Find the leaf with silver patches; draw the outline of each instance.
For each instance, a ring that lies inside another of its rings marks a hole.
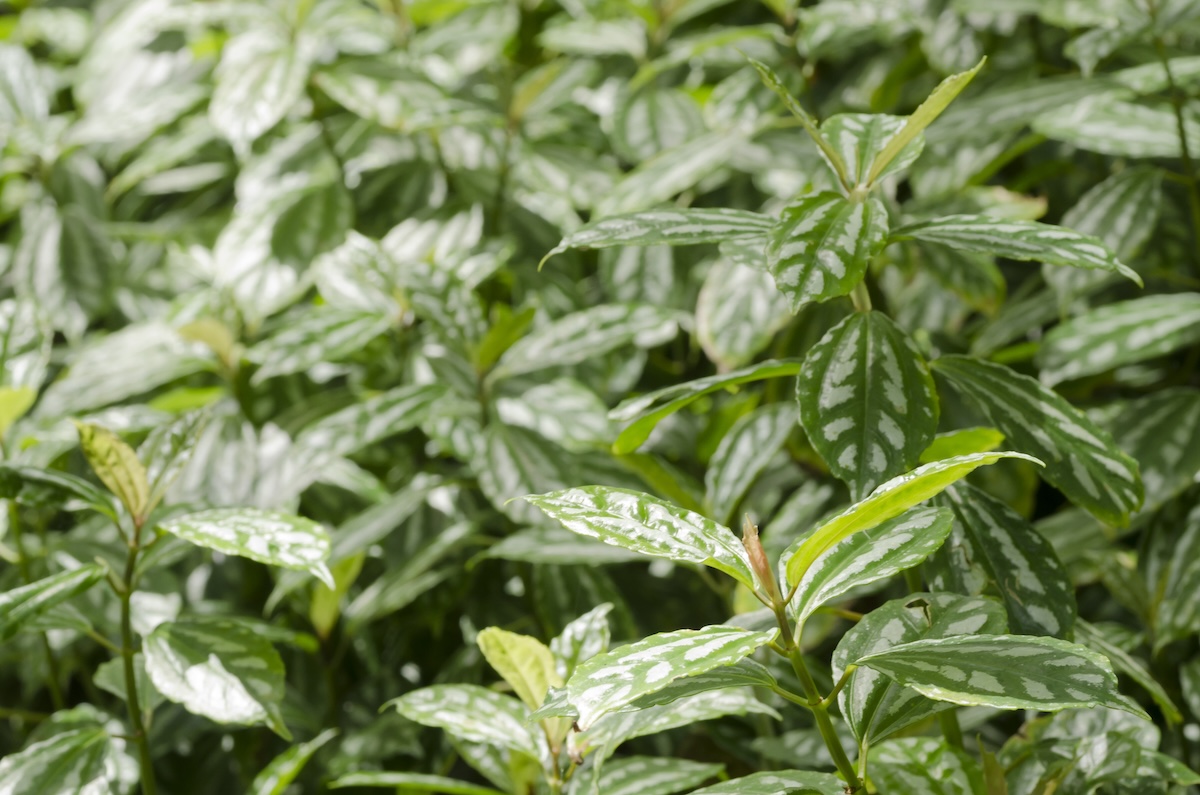
[[[929,795],[975,795],[985,791],[983,774],[977,762],[961,750],[950,746],[944,739],[932,737],[911,737],[891,740],[871,749],[871,780],[881,795],[903,795],[919,792]]]
[[[784,402],[763,407],[743,416],[727,431],[710,460],[705,478],[706,500],[710,515],[723,524],[728,523],[740,502],[755,480],[770,464],[773,457],[784,445],[798,418],[795,407]]]
[[[843,782],[831,774],[808,771],[781,770],[753,774],[694,791],[691,795],[844,795],[845,787]]]
[[[98,564],[88,564],[72,570],[59,572],[19,587],[0,593],[0,640],[6,640],[16,634],[23,625],[89,588],[104,577],[105,569]]]
[[[719,764],[706,764],[687,760],[664,757],[623,757],[605,765],[600,780],[600,791],[606,795],[672,795],[692,788],[717,776],[724,768]]]
[[[476,685],[453,684],[449,685],[437,685],[413,691],[387,703],[384,707],[395,707],[400,714],[416,723],[441,729],[463,741],[489,744],[525,754],[535,759],[545,758],[549,753],[543,737],[535,737],[527,724],[529,710],[516,699]]]
[[[617,246],[695,245],[748,237],[761,237],[772,227],[772,219],[768,216],[743,210],[720,208],[690,208],[650,210],[623,215],[609,216],[585,225],[567,236],[543,258],[543,263],[552,256],[573,249],[607,248]]]
[[[1138,461],[1145,492],[1143,512],[1154,510],[1176,496],[1194,482],[1200,470],[1200,445],[1194,442],[1200,438],[1200,390],[1188,388],[1161,389],[1154,394],[1138,398],[1125,404],[1105,425],[1111,432],[1118,447]]]
[[[109,736],[101,726],[93,726],[63,731],[0,759],[0,780],[5,794],[20,795],[58,795],[69,792],[78,795],[109,795],[117,784],[109,775]]]
[[[696,335],[707,356],[723,371],[744,365],[770,343],[775,334],[792,319],[789,302],[776,288],[770,276],[758,266],[743,264],[722,258],[709,269],[699,295],[696,308]],[[765,242],[756,248],[760,258],[764,257]]]

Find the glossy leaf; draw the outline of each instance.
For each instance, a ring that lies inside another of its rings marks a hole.
[[[839,114],[826,119],[820,126],[821,134],[840,155],[847,168],[847,174],[853,186],[867,186],[888,174],[899,171],[908,166],[919,157],[923,148],[923,139],[913,136],[902,146],[891,153],[886,164],[874,175],[873,163],[887,150],[891,149],[891,142],[905,126],[904,118],[884,114]]]
[[[827,521],[806,537],[786,563],[788,582],[794,584],[799,582],[815,561],[840,542],[854,534],[875,527],[933,496],[979,467],[991,464],[1004,458],[1019,458],[1039,463],[1037,460],[1020,453],[995,452],[961,456],[923,465],[909,473],[885,482],[864,499]]]
[[[1079,505],[1103,520],[1121,525],[1142,502],[1143,490],[1136,462],[1118,449],[1108,434],[1065,400],[1033,379],[994,363],[961,356],[946,356],[934,362],[933,370],[984,412],[994,426],[1004,433],[1012,447],[1036,456],[1044,462],[1043,477]]]
[[[770,233],[767,248],[767,267],[778,287],[789,299],[795,311],[810,301],[823,301],[848,294],[861,282],[871,258],[882,250],[887,243],[888,227],[887,211],[879,199],[872,197],[859,201],[853,201],[833,192],[822,192],[795,200],[785,208],[779,222]]]
[[[86,507],[116,519],[117,514],[111,497],[86,480],[64,472],[28,466],[0,466],[0,496],[22,503],[37,505],[51,504],[71,508],[73,501],[78,500]]]
[[[556,668],[562,678],[567,679],[579,663],[608,650],[611,632],[608,615],[614,607],[611,603],[603,603],[567,624],[559,635],[551,641],[550,647],[556,658]]]
[[[706,275],[696,306],[696,335],[707,356],[724,371],[744,365],[769,344],[776,332],[791,320],[792,314],[788,301],[776,288],[772,279],[758,266],[745,265],[722,259],[713,265]],[[765,237],[762,245],[756,246],[761,259],[765,259]]]
[[[941,546],[951,530],[952,516],[944,509],[920,506],[870,529],[854,533],[836,544],[809,567],[797,585],[791,605],[799,626],[820,607],[854,589],[891,577],[900,572],[918,565]]]
[[[1176,158],[1180,156],[1180,145],[1174,113],[1167,107],[1154,107],[1124,100],[1112,93],[1096,93],[1080,101],[1045,112],[1033,120],[1033,128],[1050,139],[1063,141],[1084,150],[1110,155],[1143,158],[1157,157]],[[1186,127],[1188,142],[1193,149],[1200,145],[1200,126],[1190,122]]]
[[[792,376],[800,372],[801,364],[799,360],[772,360],[727,373],[700,379],[669,387],[624,401],[610,412],[610,418],[617,422],[628,423],[614,442],[614,452],[621,454],[633,452],[646,440],[659,422],[706,394],[769,378]]]
[[[539,758],[542,752],[537,741],[526,724],[528,710],[516,699],[479,686],[478,685],[438,685],[414,691],[389,702],[386,706],[395,707],[404,717],[423,725],[439,728],[463,741],[491,744]]]
[[[573,249],[596,249],[617,246],[692,245],[719,242],[732,239],[762,237],[771,227],[773,219],[764,215],[740,210],[694,208],[654,210],[606,217],[592,222],[571,233],[543,258],[543,263],[552,256]]]
[[[639,698],[632,703],[632,709],[639,710],[667,704],[705,692],[732,688],[759,687],[771,689],[777,686],[776,679],[765,666],[749,658],[745,658],[729,665],[725,665],[700,674],[688,676],[674,680],[662,689]]]
[[[876,312],[855,312],[832,329],[808,352],[796,386],[801,420],[812,443],[833,472],[850,486],[853,498],[860,499],[884,481],[913,467],[936,433],[939,409],[933,379],[923,358],[907,334],[883,314]]]
[[[638,492],[597,486],[587,486],[523,498],[573,532],[640,553],[682,562],[706,565],[724,572],[750,588],[755,588],[755,580],[746,553],[739,540],[729,529],[700,515]]]
[[[976,795],[983,792],[984,781],[982,771],[977,763],[962,750],[952,747],[944,739],[928,737],[914,737],[890,740],[871,750],[871,779],[881,795],[901,795],[912,792],[921,792],[933,795]]]
[[[101,726],[90,726],[61,732],[0,759],[0,792],[15,795],[55,795],[67,792],[89,795],[109,792],[113,783],[108,765],[109,736]]]
[[[919,457],[919,463],[927,463],[960,455],[992,451],[1001,445],[1005,438],[1003,434],[994,428],[976,427],[938,434]]]
[[[169,519],[159,524],[160,529],[199,546],[285,568],[308,572],[332,588],[335,584],[326,564],[330,552],[330,543],[327,533],[321,525],[304,518],[272,511],[246,508],[208,510]]]
[[[1038,353],[1042,382],[1049,385],[1108,371],[1126,365],[1164,356],[1200,340],[1200,293],[1179,293],[1143,297],[1107,305],[1058,325],[1047,334]]]
[[[739,503],[759,475],[770,466],[773,457],[784,445],[797,422],[797,412],[793,406],[786,404],[772,404],[743,416],[727,432],[711,458],[705,478],[706,500],[709,509],[708,514],[724,524],[730,521]]]
[[[379,441],[419,426],[428,419],[435,404],[446,396],[444,387],[434,384],[413,384],[399,387],[367,398],[326,416],[309,425],[297,436],[296,445],[319,455],[350,456]]]
[[[562,687],[563,681],[556,669],[555,660],[551,650],[535,638],[506,631],[497,627],[489,627],[478,634],[476,642],[488,663],[505,679],[519,698],[531,709],[540,708],[550,687]]]
[[[676,679],[701,673],[739,661],[774,638],[775,632],[757,633],[728,626],[711,626],[703,629],[661,633],[586,660],[578,666],[567,683],[567,701],[579,712],[578,727],[585,731],[606,714],[622,710],[640,697],[659,691]]]
[[[855,664],[874,669],[931,698],[966,705],[982,705],[1008,709],[1034,709],[1044,711],[1096,706],[1104,706],[1145,716],[1142,710],[1119,693],[1115,676],[1107,659],[1083,646],[1054,638],[1011,635],[965,636],[916,640],[859,658]]]
[[[97,564],[87,564],[75,569],[59,572],[25,585],[0,593],[0,640],[6,640],[18,632],[23,625],[56,606],[85,591],[104,577],[104,568]]]
[[[387,330],[391,322],[388,317],[377,313],[322,307],[303,314],[284,326],[275,334],[251,348],[247,356],[260,365],[252,377],[252,383],[259,384],[278,376],[304,372],[325,362],[337,362],[359,352],[373,340]]]
[[[284,668],[282,660],[270,642],[249,626],[233,619],[205,617],[183,619],[161,624],[145,638],[143,649],[147,674],[157,690],[169,700],[183,705],[188,711],[219,723],[252,725],[265,723],[286,739],[291,739],[278,709],[284,694]]]
[[[1052,265],[1116,272],[1141,285],[1141,277],[1126,265],[1099,239],[1060,227],[1028,221],[962,214],[943,217],[907,225],[893,231],[892,240],[914,239],[965,251],[985,253],[1020,261],[1039,261]]]
[[[1006,625],[1003,608],[995,600],[944,593],[918,594],[888,602],[872,611],[846,633],[838,644],[832,659],[834,677],[839,677],[861,657],[924,638],[941,638],[959,635],[988,635],[1005,632]],[[873,744],[940,711],[950,708],[949,703],[930,700],[872,669],[861,667],[856,670],[838,698],[842,712],[858,740]]]
[[[691,140],[682,142],[641,163],[625,176],[595,204],[595,213],[600,217],[628,214],[649,209],[695,186],[727,163],[745,140],[745,133],[737,128],[705,133]]]
[[[562,528],[550,526],[539,526],[520,530],[506,537],[487,550],[487,557],[509,560],[517,560],[532,563],[566,565],[598,565],[639,561],[644,561],[644,557],[637,552],[595,541]]]
[[[260,136],[280,121],[292,106],[303,94],[309,68],[308,57],[279,26],[265,26],[236,36],[226,44],[216,74],[216,86],[210,107],[210,117],[215,127],[238,149],[243,151]]]

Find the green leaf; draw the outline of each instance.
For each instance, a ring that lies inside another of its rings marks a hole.
[[[486,556],[490,558],[521,561],[530,563],[560,565],[601,565],[645,560],[642,554],[622,548],[598,542],[565,529],[552,526],[538,526],[517,531],[488,548]]]
[[[420,724],[441,729],[462,741],[499,746],[539,759],[545,756],[544,738],[539,741],[527,726],[528,710],[516,699],[476,685],[455,684],[434,686],[420,689],[388,702],[384,708],[394,706],[401,715]]]
[[[303,95],[310,68],[309,56],[303,51],[309,48],[297,46],[282,20],[273,23],[260,25],[231,39],[225,44],[220,62],[215,73],[215,87],[209,107],[209,115],[214,127],[231,142],[237,152],[247,152],[250,144],[278,123]]]
[[[124,668],[124,660],[120,658],[113,658],[99,665],[96,669],[93,680],[97,687],[114,695],[124,701],[128,701]],[[134,655],[134,666],[136,686],[138,691],[139,705],[145,714],[151,714],[165,699],[153,685],[146,672],[144,655],[139,652]]]
[[[599,785],[599,791],[605,795],[672,795],[697,786],[721,773],[723,766],[719,764],[709,764],[665,757],[643,757],[633,756],[613,760],[604,766]]]
[[[1043,478],[1061,490],[1074,502],[1104,521],[1122,525],[1142,502],[1143,490],[1136,463],[1115,445],[1111,436],[1061,397],[1032,379],[1001,365],[965,356],[945,356],[932,363],[933,371],[981,409],[993,425],[1003,432],[1013,447],[1036,456],[1044,462]]]
[[[977,763],[962,750],[951,746],[943,739],[931,737],[911,737],[891,740],[871,749],[870,773],[872,782],[881,795],[899,795],[918,792],[934,795],[977,795],[983,792],[984,781],[982,771]]]
[[[771,464],[776,453],[782,449],[797,421],[797,412],[793,406],[781,403],[765,406],[739,418],[723,437],[711,459],[705,476],[706,498],[710,516],[725,525],[730,521],[739,503],[756,480]]]
[[[937,494],[953,483],[981,466],[989,465],[1003,458],[1018,458],[1040,463],[1030,456],[1011,452],[994,452],[961,456],[927,464],[882,484],[867,497],[821,525],[808,536],[786,563],[788,582],[794,584],[800,582],[813,563],[837,544],[855,533],[873,528]]]
[[[108,793],[116,783],[110,777],[109,760],[109,738],[104,728],[96,725],[85,728],[67,730],[35,743],[18,752],[9,754],[0,760],[0,779],[4,784],[4,791],[13,795],[59,795],[63,793]]]
[[[702,673],[737,662],[774,638],[775,632],[758,633],[738,628],[718,625],[702,629],[660,633],[609,652],[597,655],[581,663],[566,684],[568,702],[579,712],[578,727],[584,732],[607,714],[622,710],[641,697],[661,690],[677,679]]]
[[[1107,659],[1085,647],[1055,638],[1012,635],[990,635],[924,639],[901,644],[860,658],[855,664],[874,669],[930,698],[959,704],[989,706],[1005,709],[1031,709],[1043,711],[1099,706],[1122,710],[1146,718],[1140,707],[1118,693],[1116,677]]]
[[[964,483],[950,487],[937,500],[939,504],[952,509],[957,528],[965,537],[965,554],[972,565],[978,565],[995,585],[1008,613],[1010,627],[1015,633],[1066,638],[1071,636],[1076,616],[1074,584],[1048,541],[1016,512],[984,491]]]
[[[938,434],[920,456],[918,461],[922,464],[956,456],[993,451],[1005,441],[1005,435],[993,427],[974,427]]]
[[[1200,471],[1200,446],[1192,443],[1200,433],[1200,391],[1188,388],[1165,389],[1128,402],[1105,424],[1112,432],[1117,447],[1129,453],[1138,463],[1145,489],[1144,513],[1157,508],[1190,486]]]
[[[1098,627],[1081,619],[1076,624],[1076,633],[1080,642],[1109,659],[1117,672],[1127,675],[1146,691],[1163,712],[1168,723],[1178,724],[1184,719],[1170,696],[1142,661],[1134,657],[1108,638]]]
[[[833,192],[826,191],[796,199],[783,210],[780,220],[770,233],[767,248],[767,267],[778,287],[789,299],[795,311],[810,301],[822,301],[849,294],[862,280],[870,260],[887,245],[888,217],[886,208],[877,197],[868,197],[861,201],[853,201]]]
[[[738,370],[678,384],[643,395],[625,400],[610,412],[610,419],[616,422],[628,423],[618,436],[613,446],[614,453],[625,454],[637,450],[661,420],[703,396],[716,391],[771,378],[796,375],[801,369],[801,360],[769,360]]]
[[[836,544],[812,564],[796,586],[792,604],[796,622],[800,626],[820,607],[857,588],[889,578],[900,572],[918,565],[939,548],[949,534],[952,526],[952,516],[946,509],[919,506],[873,528],[853,534]]]
[[[315,753],[339,733],[334,729],[327,729],[309,741],[292,746],[274,759],[258,774],[250,785],[249,794],[254,795],[284,795],[289,787]]]
[[[543,258],[542,263],[557,254],[573,249],[596,249],[620,246],[693,245],[721,242],[725,240],[761,237],[770,230],[773,221],[769,216],[742,210],[719,208],[690,208],[649,210],[625,215],[611,216],[590,222],[567,236]]]
[[[110,430],[94,425],[76,422],[81,447],[91,468],[110,491],[117,496],[138,525],[143,521],[150,506],[149,497],[149,484],[146,470],[133,449]]]
[[[282,659],[269,641],[251,627],[234,619],[211,617],[190,617],[160,624],[144,640],[143,652],[147,674],[157,690],[169,700],[180,704],[191,712],[219,723],[248,725],[265,724],[286,739],[291,739],[279,711],[285,688],[285,677]]]
[[[319,307],[294,318],[275,334],[259,343],[248,351],[247,358],[261,365],[251,378],[251,384],[258,385],[274,377],[304,372],[322,363],[341,361],[360,351],[389,328],[392,319],[379,313],[324,307]]]
[[[692,795],[844,795],[845,791],[844,783],[831,774],[808,771],[782,770],[756,773],[693,791]]]
[[[75,569],[57,573],[23,586],[0,593],[0,640],[7,640],[17,633],[23,624],[86,590],[104,577],[104,568],[97,564],[87,564]]]
[[[87,508],[98,511],[116,521],[117,515],[111,496],[102,491],[91,483],[73,475],[55,470],[26,466],[5,466],[0,466],[0,497],[31,505],[51,505],[71,509],[70,500],[75,499],[82,501]]]
[[[903,127],[888,140],[886,146],[876,154],[867,175],[867,184],[874,184],[883,176],[901,167],[895,163],[913,159],[918,155],[906,153],[921,134],[949,105],[973,79],[987,61],[985,56],[976,66],[967,71],[945,78],[905,122]]]
[[[678,333],[679,313],[669,309],[646,305],[609,304],[597,306],[570,314],[537,328],[514,344],[501,357],[489,377],[496,379],[534,372],[548,368],[577,364],[630,344],[645,348],[655,347],[673,338]]]
[[[640,553],[682,562],[706,565],[726,573],[751,589],[755,588],[755,580],[746,553],[739,540],[729,529],[700,515],[638,492],[600,486],[587,486],[543,494],[526,496],[525,500],[573,532]]]
[[[1006,631],[1004,611],[999,603],[990,599],[945,593],[915,594],[888,602],[870,612],[842,637],[831,659],[835,679],[843,676],[847,668],[863,656],[923,638],[939,638],[965,634],[989,635]],[[945,702],[931,701],[869,668],[857,668],[839,696],[839,706],[856,738],[872,744],[951,706]]]
[[[1054,140],[1063,141],[1083,150],[1121,157],[1148,158],[1179,158],[1181,152],[1176,119],[1172,110],[1167,106],[1154,107],[1125,100],[1112,93],[1097,93],[1079,101],[1044,112],[1032,121],[1034,131]],[[1200,126],[1190,119],[1185,127],[1190,148],[1194,151],[1200,146]]]
[[[386,771],[368,771],[348,774],[340,777],[328,785],[332,790],[351,787],[374,787],[387,788],[397,791],[414,790],[426,793],[441,793],[445,795],[506,795],[501,791],[435,775]]]
[[[1106,305],[1058,325],[1047,334],[1038,352],[1042,383],[1049,385],[1104,372],[1126,365],[1164,356],[1200,341],[1200,293],[1178,293],[1166,295],[1154,295]]]
[[[1039,261],[1052,265],[1116,272],[1141,285],[1141,277],[1118,259],[1117,255],[1099,239],[1062,227],[1015,219],[1003,219],[980,215],[963,214],[946,216],[912,224],[894,230],[892,240],[914,239],[969,252],[980,252],[1020,261]]]
[[[550,687],[561,687],[564,683],[557,671],[554,657],[550,649],[535,638],[506,631],[497,627],[489,627],[478,634],[476,642],[488,663],[496,670],[513,689],[514,693],[531,709],[540,708]]]
[[[853,499],[860,499],[884,481],[911,468],[934,437],[937,427],[939,407],[932,377],[921,354],[906,333],[881,312],[855,312],[833,328],[808,352],[796,386],[801,420],[814,447],[837,477],[849,484]]]
[[[333,589],[335,583],[326,565],[330,552],[329,537],[322,526],[308,519],[278,512],[251,508],[223,508],[208,510],[172,518],[159,524],[159,528],[198,546],[284,568],[308,572]]]

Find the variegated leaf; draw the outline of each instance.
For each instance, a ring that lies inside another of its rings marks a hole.
[[[1138,462],[1145,493],[1144,512],[1156,509],[1192,484],[1200,472],[1200,426],[1200,391],[1189,388],[1163,389],[1125,404],[1106,424],[1120,449],[1127,452]]]
[[[1033,130],[1049,138],[1065,142],[1087,151],[1116,156],[1142,158],[1179,158],[1180,144],[1174,112],[1167,106],[1154,107],[1125,100],[1112,93],[1096,93],[1077,102],[1042,113],[1032,121]],[[1191,120],[1186,127],[1188,142],[1193,152],[1200,148],[1200,126]]]
[[[104,577],[105,570],[98,564],[88,564],[75,569],[59,572],[19,587],[0,593],[0,640],[5,640],[13,636],[21,629],[22,625],[89,588]]]
[[[209,114],[213,124],[240,153],[245,153],[255,140],[281,120],[303,94],[311,63],[310,46],[299,47],[281,20],[269,20],[269,24],[261,25],[234,37],[224,46],[220,63],[216,71],[216,85],[210,105]]]
[[[833,473],[849,485],[853,499],[860,499],[884,481],[911,468],[936,434],[939,407],[933,381],[923,357],[906,333],[881,312],[855,312],[832,329],[808,352],[796,386],[801,420],[811,442]]]
[[[717,776],[724,767],[719,764],[708,764],[665,757],[626,757],[609,762],[604,766],[599,785],[602,795],[672,795],[692,788]]]
[[[1162,711],[1168,723],[1181,723],[1183,717],[1171,697],[1142,660],[1132,655],[1111,639],[1100,627],[1080,619],[1075,626],[1078,641],[1108,658],[1117,672],[1126,675],[1146,691]]]
[[[432,409],[446,394],[446,388],[439,384],[412,384],[395,388],[367,398],[326,416],[306,426],[296,438],[296,445],[315,458],[352,455],[374,443],[417,427],[428,419]]]
[[[646,560],[641,553],[602,543],[560,527],[540,525],[517,531],[489,547],[485,553],[488,558],[523,561],[531,563],[557,565],[587,565],[592,566]]]
[[[539,759],[546,755],[544,739],[539,742],[527,724],[529,712],[517,699],[476,685],[453,684],[432,686],[413,691],[387,703],[384,707],[395,707],[400,714],[416,723],[441,729],[463,741],[499,746]]]
[[[767,249],[767,266],[778,287],[789,299],[794,311],[810,301],[822,301],[849,294],[864,276],[869,260],[887,244],[888,220],[886,208],[878,198],[869,197],[861,201],[853,201],[833,192],[823,192],[795,199],[783,212],[779,222],[770,233]]]
[[[535,329],[507,349],[490,375],[496,379],[534,372],[547,368],[576,364],[628,345],[646,348],[657,346],[677,335],[680,314],[672,310],[648,305],[609,304],[596,306],[570,314]]]
[[[700,292],[696,308],[696,335],[707,356],[723,371],[744,365],[769,344],[776,333],[792,319],[789,302],[776,288],[770,276],[758,266],[736,263],[728,259],[721,259],[709,269]],[[765,238],[763,244],[756,248],[760,259],[765,259]]]
[[[145,638],[143,650],[146,672],[154,686],[164,697],[183,706],[189,711],[219,723],[251,725],[265,723],[286,739],[291,739],[279,711],[285,688],[284,665],[277,651],[257,630],[237,620],[212,617],[196,617],[161,623]]]
[[[862,657],[922,638],[939,638],[957,635],[995,634],[1006,631],[1004,612],[1000,604],[993,600],[945,593],[917,594],[888,602],[870,612],[841,639],[832,657],[833,675],[840,678],[849,666]],[[839,696],[839,705],[857,739],[872,744],[951,706],[944,702],[931,701],[869,668],[858,668]]]
[[[108,733],[100,725],[91,725],[85,728],[69,729],[32,744],[20,751],[6,755],[0,762],[0,793],[7,795],[50,795],[60,793],[77,793],[81,795],[108,795],[117,784],[115,770],[110,769]]]
[[[920,506],[866,531],[855,533],[834,546],[811,565],[797,585],[792,605],[797,624],[802,626],[806,619],[821,606],[854,589],[891,577],[900,572],[918,565],[941,546],[951,529],[953,516],[945,509]]]
[[[112,497],[88,481],[76,476],[55,470],[29,466],[0,465],[0,497],[29,505],[51,505],[71,510],[86,508],[97,511],[117,522],[117,511]]]
[[[980,215],[963,214],[947,216],[910,224],[893,231],[892,240],[914,239],[965,251],[984,253],[1020,261],[1040,261],[1046,264],[1116,272],[1140,285],[1142,281],[1139,275],[1119,260],[1115,253],[1099,239],[1063,227],[1016,219],[1003,219]]]
[[[1106,305],[1058,325],[1047,334],[1038,353],[1042,382],[1048,385],[1108,371],[1125,365],[1163,356],[1200,341],[1200,293],[1177,293],[1142,297]]]
[[[528,493],[560,489],[580,479],[572,474],[573,464],[563,449],[533,431],[492,422],[472,440],[483,447],[472,464],[479,482],[479,488],[498,510],[517,522],[525,524],[536,524],[541,518],[537,512],[517,499]]]
[[[260,365],[250,380],[256,385],[278,376],[304,372],[321,363],[341,361],[362,350],[367,344],[387,330],[392,320],[386,315],[374,312],[322,306],[295,316],[275,334],[260,342],[248,351],[248,358]]]
[[[640,697],[631,704],[632,709],[639,710],[667,704],[709,691],[743,687],[754,687],[773,688],[778,684],[767,667],[747,657],[732,664],[713,669],[704,673],[676,679],[665,687],[653,693]]]
[[[765,406],[739,418],[721,440],[709,463],[705,476],[706,498],[710,516],[722,524],[728,523],[741,500],[756,479],[771,463],[772,458],[784,445],[790,432],[796,427],[798,417],[795,407],[786,403]]]
[[[1055,638],[1014,635],[962,635],[953,637],[916,640],[858,658],[856,665],[876,670],[930,698],[960,704],[1047,711],[1096,706],[1105,706],[1148,718],[1139,706],[1118,692],[1116,677],[1107,658],[1082,646]]]
[[[278,512],[251,508],[220,508],[174,517],[158,524],[160,529],[199,546],[227,554],[249,558],[266,564],[310,573],[331,588],[336,587],[326,562],[330,554],[330,541],[327,533],[321,525],[308,519]]]
[[[255,777],[248,791],[249,795],[284,795],[292,783],[315,753],[337,735],[337,729],[327,729],[308,742],[296,744],[275,758]]]
[[[567,624],[559,635],[551,641],[550,647],[556,658],[556,668],[559,674],[564,680],[571,675],[579,663],[608,650],[611,631],[607,616],[614,606],[610,603],[604,603]]]
[[[748,587],[755,588],[755,581],[746,552],[738,538],[727,528],[700,515],[642,493],[600,486],[586,486],[539,495],[525,496],[525,500],[573,532],[644,554],[682,562],[706,565],[726,573]]]
[[[691,795],[844,795],[845,787],[843,782],[831,774],[808,771],[780,770],[776,771],[756,773],[694,791]]]
[[[578,727],[585,731],[607,714],[624,709],[641,697],[661,690],[677,679],[702,673],[737,662],[774,638],[775,632],[758,633],[738,628],[718,625],[702,629],[660,633],[589,659],[580,664],[567,682],[567,701],[579,712]]]
[[[395,792],[414,791],[444,795],[506,795],[498,790],[436,775],[390,771],[368,771],[351,773],[340,777],[328,785],[332,790],[353,787],[370,787],[387,788]]]
[[[1002,365],[966,356],[945,356],[933,362],[933,370],[984,412],[994,426],[1004,433],[1013,447],[1036,456],[1044,462],[1043,477],[1077,504],[1105,521],[1121,525],[1142,503],[1143,490],[1136,462],[1118,448],[1110,435],[1061,397],[1031,378],[1017,373]]]
[[[679,384],[625,400],[612,410],[609,415],[614,422],[628,423],[612,446],[615,453],[622,454],[633,452],[643,443],[661,420],[703,396],[722,389],[731,389],[743,384],[773,378],[797,375],[801,367],[801,360],[769,360],[738,370]]]
[[[871,780],[880,795],[907,795],[919,792],[925,795],[977,795],[985,791],[983,774],[977,762],[960,749],[952,747],[944,739],[932,737],[912,737],[892,740],[871,749],[870,768]]]
[[[846,166],[851,185],[868,185],[887,175],[898,171],[910,165],[921,153],[924,143],[919,133],[908,141],[901,152],[898,148],[880,168],[878,173],[874,173],[873,164],[905,125],[905,118],[883,114],[838,114],[827,119],[819,125],[821,133],[838,152]]]
[[[786,563],[788,583],[798,583],[815,561],[840,542],[854,534],[877,526],[937,494],[978,467],[988,465],[1004,458],[1019,458],[1041,463],[1027,455],[1010,452],[991,452],[956,457],[927,464],[882,484],[866,498],[825,522],[804,539]]]
[[[962,533],[963,548],[959,549],[948,543],[941,554],[950,559],[949,565],[964,564],[980,567],[995,585],[1007,611],[1011,629],[1019,634],[1048,635],[1063,638],[1071,637],[1077,611],[1075,601],[1074,584],[1048,541],[1014,510],[985,492],[965,483],[953,485],[937,498],[937,503],[953,511],[957,531]]]
[[[622,246],[691,245],[719,242],[732,239],[761,237],[769,231],[774,221],[768,216],[743,210],[721,208],[691,208],[687,209],[660,209],[607,217],[587,224],[567,236],[543,258],[543,262],[553,256],[571,249],[586,249]]]

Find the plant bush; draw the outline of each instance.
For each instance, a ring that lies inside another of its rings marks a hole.
[[[824,0],[343,0],[8,2],[0,15],[0,340],[0,794],[365,791],[529,795],[864,793],[962,795],[1184,793],[1200,777],[1200,419],[1200,102],[1200,4],[1192,0]]]

